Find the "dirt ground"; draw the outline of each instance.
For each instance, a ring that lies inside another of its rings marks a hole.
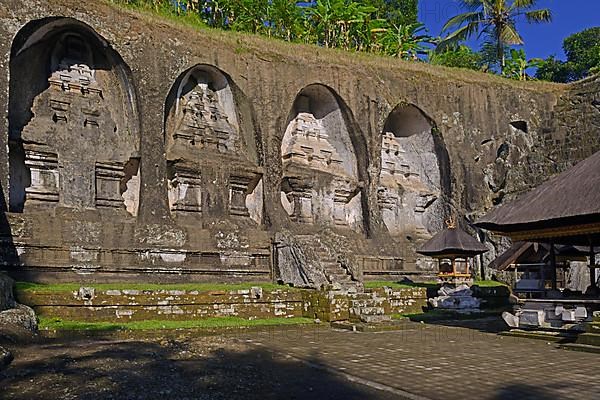
[[[15,359],[9,367],[0,373],[0,399],[84,399],[88,400],[103,399],[273,399],[392,399],[399,396],[350,382],[342,377],[312,367],[305,363],[255,347],[230,335],[175,338],[157,338],[137,340],[67,339],[39,339],[37,344],[3,344],[13,352]]]

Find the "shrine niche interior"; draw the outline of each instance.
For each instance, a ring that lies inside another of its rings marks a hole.
[[[434,124],[420,109],[413,105],[399,105],[390,114],[385,123],[381,139],[381,170],[379,178],[378,199],[383,221],[391,234],[395,236],[405,236],[409,238],[428,238],[441,227],[444,203],[443,198],[443,179],[439,156],[443,151],[435,136]]]
[[[363,215],[361,197],[362,184],[359,179],[358,167],[355,149],[339,103],[332,90],[322,85],[313,84],[304,89],[296,96],[281,146],[283,176],[281,188],[281,202],[291,220],[297,223],[327,225],[353,229],[359,232],[363,231]]]
[[[241,126],[237,98],[241,97],[226,75],[215,67],[207,65],[198,65],[183,73],[175,83],[167,100],[167,114],[165,123],[169,206],[173,216],[192,223],[202,218],[242,217],[260,224],[262,220],[263,202],[262,168],[259,167],[253,125]],[[252,118],[242,118],[248,122]]]
[[[114,50],[87,26],[74,20],[56,18],[24,28],[13,43],[10,68],[11,72],[9,114],[10,206],[12,212],[62,207],[83,209],[122,210],[136,216],[139,202],[139,131],[134,92],[129,85],[129,69]]]

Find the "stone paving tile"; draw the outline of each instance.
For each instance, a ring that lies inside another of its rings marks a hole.
[[[305,328],[289,332],[274,332],[267,334],[250,334],[241,338],[270,350],[321,365],[364,379],[431,399],[508,399],[512,400],[529,399],[600,399],[600,358],[597,354],[583,353],[557,349],[552,344],[537,340],[500,336],[471,329],[418,324],[410,324],[402,331],[371,333],[363,333],[330,330],[325,328]]]

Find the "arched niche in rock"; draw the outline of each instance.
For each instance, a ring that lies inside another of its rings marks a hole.
[[[21,29],[13,41],[10,64],[9,122],[10,210],[18,212],[34,208],[59,206],[77,208],[125,209],[136,216],[139,202],[139,124],[135,94],[130,79],[130,70],[114,49],[89,26],[71,18],[48,18],[30,22]]]
[[[381,166],[378,190],[378,202],[384,222],[391,235],[402,235],[411,238],[425,238],[441,228],[449,189],[448,157],[445,148],[432,120],[414,105],[404,104],[395,107],[386,120],[381,138]]]
[[[181,74],[172,87],[166,102],[165,133],[169,206],[173,215],[194,219],[204,216],[225,216],[248,217],[258,223],[263,221],[263,195],[262,170],[259,166],[256,132],[250,105],[246,98],[225,73],[211,65],[199,64]]]
[[[281,188],[281,200],[284,208],[292,220],[299,223],[333,225],[348,227],[357,231],[364,231],[363,214],[357,156],[339,100],[331,89],[319,84],[314,84],[302,89],[295,99],[281,146],[283,173]]]

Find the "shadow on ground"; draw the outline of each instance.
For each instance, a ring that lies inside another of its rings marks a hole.
[[[15,362],[6,370],[0,373],[1,399],[135,399],[246,399],[387,399],[398,398],[390,394],[352,383],[343,378],[294,360],[252,348],[231,349],[200,341],[194,343],[169,341],[165,343],[88,341],[52,343],[17,349]],[[316,357],[313,363],[320,364]]]

